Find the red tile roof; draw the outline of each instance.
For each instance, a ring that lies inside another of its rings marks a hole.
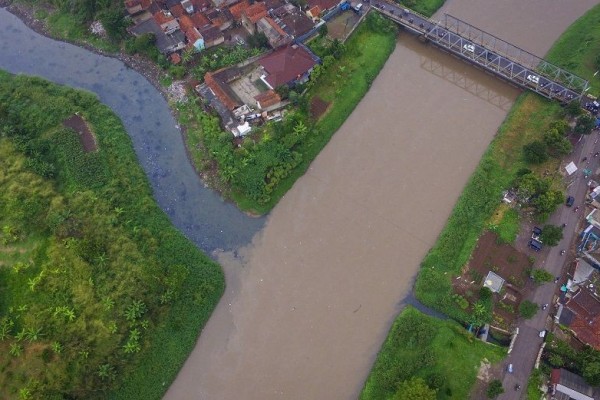
[[[260,19],[267,15],[267,10],[265,4],[261,2],[262,3],[255,3],[243,11],[243,15],[245,15],[252,23],[256,23]]]
[[[188,38],[188,43],[193,44],[199,39],[201,38],[199,31],[195,28],[193,27],[189,27],[191,28],[184,30],[187,40]]]
[[[288,34],[273,20],[273,19],[268,16],[265,17],[265,19],[269,24],[272,27],[281,35],[284,36]]]
[[[195,27],[195,24],[191,17],[187,15],[184,15],[179,18],[179,22],[180,28],[184,32],[190,29]]]
[[[193,21],[196,28],[201,28],[205,26],[210,24],[210,20],[200,12],[195,12],[191,17]]]
[[[174,18],[173,16],[169,16],[167,15],[161,11],[156,13],[155,12],[154,17],[155,21],[162,27],[162,25],[170,22],[174,20]]]
[[[213,6],[210,0],[190,0],[196,9],[203,11]]]
[[[269,90],[256,96],[254,98],[259,104],[260,102],[260,107],[263,109],[270,107],[280,102],[281,101],[281,97],[273,90]]]
[[[272,88],[276,88],[280,86],[294,81],[309,71],[317,63],[312,57],[310,53],[301,46],[293,45],[282,47],[257,61],[265,70],[268,74],[265,80],[270,84]]]
[[[242,1],[235,4],[229,7],[229,9],[234,19],[234,20],[239,21],[241,20],[242,12],[247,9],[250,5],[249,0],[242,0]]]
[[[214,73],[208,72],[205,75],[205,82],[215,95],[223,104],[227,109],[232,110],[238,106],[237,102],[228,95],[222,86],[224,83],[214,77],[220,71],[215,71]]]
[[[317,6],[322,10],[328,10],[335,7],[336,5],[340,3],[340,0],[307,0],[307,5],[311,8]]]
[[[321,10],[319,6],[318,5],[313,7],[309,10],[310,15],[313,17],[317,17],[321,14]]]
[[[566,307],[572,311],[575,315],[569,326],[577,338],[583,342],[588,344],[598,350],[600,350],[600,301],[586,289],[581,289],[566,303]]]
[[[180,63],[181,61],[181,56],[177,53],[172,53],[169,57],[172,63],[175,64],[175,65]]]
[[[174,17],[179,18],[184,15],[185,15],[185,11],[183,7],[180,3],[178,3],[169,8],[169,9]]]

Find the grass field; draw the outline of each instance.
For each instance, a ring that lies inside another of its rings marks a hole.
[[[471,388],[475,382],[479,367],[484,359],[491,363],[498,361],[504,356],[505,350],[497,346],[486,344],[476,339],[461,326],[454,321],[442,321],[425,315],[413,308],[408,307],[398,316],[377,358],[360,396],[360,400],[388,399],[393,396],[399,383],[414,376],[423,378],[428,385],[438,391],[437,399],[467,399]]]

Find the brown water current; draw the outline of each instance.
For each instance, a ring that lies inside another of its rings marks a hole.
[[[254,239],[251,245],[235,253],[222,253],[219,258],[226,271],[228,290],[201,335],[197,345],[165,397],[170,399],[356,399],[403,298],[409,293],[421,260],[435,241],[464,186],[520,91],[403,33],[395,51],[359,106],[268,218],[265,228]],[[447,11],[537,54],[543,53],[569,24],[595,3],[591,1],[529,1],[527,7],[537,6],[553,25],[543,35],[538,32],[548,25],[540,24],[529,34],[503,30],[515,9],[518,15],[515,21],[523,21],[524,6],[518,1],[501,2],[484,1],[449,1]],[[554,13],[548,13],[549,3],[556,7]]]

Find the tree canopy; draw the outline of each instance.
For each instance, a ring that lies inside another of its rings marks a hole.
[[[557,226],[548,224],[543,227],[540,237],[544,244],[551,246],[555,246],[562,240],[563,236],[563,231],[562,227]]]

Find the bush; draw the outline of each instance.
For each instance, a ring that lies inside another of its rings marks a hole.
[[[579,134],[583,134],[585,135],[590,134],[595,126],[595,118],[592,116],[588,114],[584,114],[579,117],[576,124],[574,131]]]
[[[534,283],[539,285],[544,283],[551,282],[554,278],[552,274],[551,274],[547,271],[543,269],[532,269],[530,272],[530,276],[534,278],[533,279]]]
[[[493,399],[497,398],[500,394],[504,393],[504,389],[500,380],[496,379],[491,382],[490,383],[486,392],[487,397],[491,399]]]
[[[548,152],[546,144],[542,141],[536,140],[524,146],[523,150],[524,154],[525,162],[532,164],[540,164],[544,162],[548,159]]]
[[[534,317],[536,314],[538,310],[538,305],[528,300],[524,300],[519,306],[519,313],[522,317],[526,319],[530,319]]]

